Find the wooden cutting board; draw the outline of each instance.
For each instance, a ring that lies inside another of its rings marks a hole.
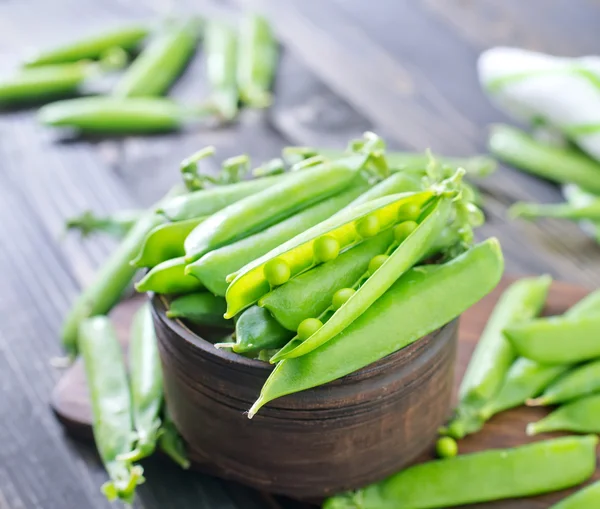
[[[559,434],[546,434],[531,438],[526,436],[525,429],[527,423],[539,419],[549,411],[542,408],[520,407],[495,416],[487,423],[483,430],[459,442],[460,454],[492,448],[511,447],[552,437]],[[73,366],[66,370],[53,392],[51,404],[57,416],[69,432],[84,438],[91,439],[91,410],[81,361],[77,361]],[[466,312],[461,318],[460,325],[456,380],[456,388],[463,375],[473,350],[489,316],[502,292],[514,278],[505,278],[496,290]],[[561,314],[572,305],[586,295],[587,291],[580,287],[555,281],[551,288],[544,313],[548,315]],[[531,498],[468,506],[471,508],[514,509],[538,509],[547,508],[574,490]],[[120,339],[126,349],[127,335],[132,316],[144,297],[139,296],[123,302],[115,309],[112,316]],[[600,470],[595,473],[594,479],[600,479]]]

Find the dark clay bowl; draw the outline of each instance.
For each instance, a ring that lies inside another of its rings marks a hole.
[[[257,397],[272,368],[269,364],[219,350],[181,322],[166,317],[164,303],[156,296],[152,299],[155,324],[164,374],[165,393],[174,421],[187,443],[190,459],[201,470],[223,478],[234,480],[261,490],[302,499],[316,499],[371,483],[398,471],[414,460],[434,443],[437,429],[449,415],[457,341],[457,324],[456,320],[408,347],[348,376],[322,386],[275,400],[263,407],[251,421],[245,413]]]

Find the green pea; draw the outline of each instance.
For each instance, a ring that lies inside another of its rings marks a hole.
[[[291,275],[290,267],[285,261],[279,258],[272,259],[264,267],[264,276],[271,286],[279,286],[287,282]]]
[[[436,452],[439,458],[448,458],[456,456],[458,452],[458,447],[457,442],[452,438],[447,436],[439,439],[436,444]]]
[[[314,243],[314,258],[317,263],[330,261],[334,259],[338,256],[340,249],[339,242],[333,236],[325,235],[324,236],[317,238]]]
[[[304,320],[300,324],[298,328],[297,334],[300,339],[304,340],[311,336],[324,325],[319,319],[313,318],[309,318]]]
[[[395,240],[400,243],[402,242],[417,228],[418,224],[415,221],[410,220],[402,222],[394,227],[394,232]]]
[[[342,288],[336,292],[333,296],[332,301],[332,307],[336,310],[342,307],[356,292],[353,288]]]
[[[378,255],[374,257],[373,257],[370,262],[368,267],[368,271],[370,275],[374,274],[387,260],[390,257],[387,255]]]
[[[415,203],[405,203],[398,208],[398,216],[399,220],[404,221],[410,221],[408,220],[416,221],[419,217],[421,213],[421,208]]]
[[[380,226],[379,219],[375,215],[371,215],[363,218],[357,222],[356,226],[356,230],[359,235],[364,238],[374,237],[380,230]]]

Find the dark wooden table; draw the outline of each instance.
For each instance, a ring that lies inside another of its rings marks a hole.
[[[48,408],[49,394],[60,374],[49,362],[61,353],[57,338],[61,320],[80,287],[85,285],[113,246],[107,239],[80,240],[75,236],[63,237],[63,219],[89,208],[101,213],[151,203],[178,178],[177,165],[184,156],[205,145],[215,144],[220,158],[247,152],[259,163],[289,144],[344,146],[345,141],[371,129],[385,136],[393,148],[426,149],[462,156],[485,150],[486,125],[504,118],[490,106],[476,83],[475,62],[480,50],[493,45],[515,45],[571,56],[599,52],[600,2],[589,0],[420,0],[241,0],[217,4],[208,0],[102,0],[0,0],[0,68],[8,69],[31,48],[46,45],[131,19],[153,19],[170,9],[183,12],[218,12],[234,17],[237,8],[258,8],[269,15],[285,48],[277,80],[275,105],[266,113],[245,113],[237,126],[214,131],[204,130],[150,138],[63,140],[36,125],[32,110],[0,114],[0,477],[0,509],[87,509],[109,507],[98,488],[106,477],[92,446],[68,439]],[[483,183],[488,222],[479,235],[500,237],[511,273],[549,273],[557,278],[593,287],[600,283],[600,249],[571,224],[551,220],[535,224],[505,221],[505,207],[517,199],[556,200],[559,194],[554,186],[504,167]],[[246,488],[190,473],[183,473],[168,463],[152,460],[145,464],[148,481],[140,490],[135,508],[234,508],[295,507],[295,503],[268,498]],[[190,99],[205,97],[201,51],[189,71],[175,87],[174,95]]]

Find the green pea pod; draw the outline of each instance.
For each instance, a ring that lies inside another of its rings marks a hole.
[[[510,324],[525,322],[538,315],[544,305],[549,287],[552,281],[548,275],[535,278],[525,278],[514,283],[503,293],[487,323],[469,363],[459,389],[459,404],[455,418],[444,432],[455,438],[460,438],[480,428],[481,423],[477,412],[497,394],[516,355],[511,343],[507,341],[502,332]]]
[[[170,259],[161,263],[152,268],[135,286],[137,292],[153,292],[161,294],[182,294],[200,291],[203,287],[199,280],[192,276],[185,274],[186,263],[184,257]]]
[[[90,316],[108,313],[117,302],[134,277],[137,269],[129,263],[138,250],[144,238],[151,229],[163,222],[163,218],[150,210],[141,217],[123,239],[119,245],[97,272],[93,281],[88,287],[84,289],[74,303],[64,321],[61,335],[63,345],[70,355],[75,355],[77,351],[77,338],[80,321]],[[174,188],[166,198],[181,191],[177,188]]]
[[[154,452],[161,424],[160,413],[163,401],[163,379],[150,304],[147,300],[134,316],[129,345],[130,380],[132,403],[132,410],[136,441],[135,450],[118,458],[132,462],[149,456]]]
[[[504,333],[516,351],[524,357],[546,364],[558,364],[575,363],[600,357],[600,315],[587,317],[573,318],[560,316],[536,319],[526,323],[509,327],[505,329]]]
[[[467,175],[479,177],[487,176],[495,171],[497,164],[492,158],[482,155],[475,156],[468,158],[459,158],[435,155],[435,158],[444,166],[455,168],[462,168],[466,171]],[[431,155],[425,152],[419,153],[387,151],[384,153],[388,164],[392,171],[413,172],[424,172],[431,160]],[[321,154],[331,159],[343,157],[346,153],[340,150],[299,147],[287,147],[284,152],[293,153],[293,149],[305,149],[309,155]]]
[[[87,63],[78,63],[60,64],[22,70],[13,76],[4,81],[0,82],[0,105],[11,105],[29,102],[40,102],[75,94],[84,80],[92,74],[94,67]]]
[[[368,269],[369,263],[375,256],[385,253],[394,241],[394,234],[392,229],[388,229],[372,238],[368,239],[354,247],[345,251],[332,261],[318,266],[292,279],[287,283],[274,289],[259,300],[259,306],[265,307],[277,320],[283,327],[295,332],[302,321],[308,318],[319,316],[330,307],[335,293],[341,288],[352,288]],[[310,294],[310,298],[304,297]]]
[[[184,443],[176,428],[169,411],[168,406],[165,406],[164,410],[163,421],[158,443],[161,451],[167,455],[182,468],[187,469],[190,467],[190,462],[187,457]]]
[[[580,433],[600,433],[600,394],[592,394],[592,395],[578,399],[560,406],[559,408],[537,422],[529,423],[526,429],[528,435],[536,435],[540,433],[556,431],[568,431]]]
[[[67,220],[66,225],[67,230],[75,230],[79,231],[82,237],[87,237],[93,233],[102,232],[118,238],[122,238],[129,232],[144,213],[144,211],[138,210],[122,210],[106,216],[97,216],[92,212],[88,210],[83,213],[79,216],[73,217]]]
[[[188,266],[187,272],[197,278],[213,293],[221,296],[225,296],[228,286],[226,279],[229,274],[233,273],[252,261],[313,226],[326,219],[345,206],[364,190],[363,185],[356,185],[338,195],[322,201],[260,232],[233,243],[209,252]]]
[[[271,103],[271,97],[270,90],[276,69],[278,56],[278,45],[268,21],[263,17],[255,14],[251,14],[244,17],[240,27],[237,64],[237,82],[241,99],[244,104],[252,108],[261,108],[268,107]]]
[[[552,505],[550,509],[591,509],[596,507],[600,507],[600,482],[596,482],[578,491],[574,494],[560,501],[559,503]]]
[[[173,222],[198,218],[210,215],[239,200],[268,188],[282,181],[287,176],[271,176],[224,186],[217,186],[208,189],[204,189],[173,198],[165,202],[155,211]]]
[[[569,204],[576,208],[586,207],[595,202],[598,198],[597,196],[586,191],[580,187],[574,184],[567,184],[562,186],[562,193]],[[596,240],[596,242],[600,242],[600,221],[595,221],[583,220],[578,223],[584,232],[585,232]]]
[[[226,343],[214,345],[220,347],[229,346],[236,353],[255,353],[263,350],[267,350],[279,348],[288,342],[294,334],[281,326],[277,320],[265,309],[257,306],[252,306],[244,311],[237,320],[235,332],[236,342],[229,344]]]
[[[492,129],[488,143],[491,153],[500,159],[518,168],[546,179],[561,183],[575,183],[592,192],[600,193],[600,164],[584,155],[571,149],[552,146],[537,141],[524,132],[510,126],[498,125]]]
[[[437,202],[429,213],[398,247],[392,246],[390,255],[360,286],[328,319],[320,328],[307,338],[303,338],[299,335],[293,339],[272,358],[271,362],[303,356],[319,347],[340,333],[359,317],[379,298],[390,288],[395,281],[422,259],[449,220],[452,210],[452,202],[453,196],[436,198]]]
[[[165,93],[183,70],[193,54],[199,37],[199,21],[194,19],[171,25],[155,38],[150,43],[134,61],[114,88],[113,95],[123,97],[161,96]]]
[[[479,415],[483,420],[487,420],[492,416],[502,411],[522,405],[529,399],[537,395],[551,383],[568,370],[570,366],[566,365],[542,365],[525,358],[518,358],[509,369],[503,382],[497,394],[480,409]]]
[[[38,113],[38,119],[42,124],[55,127],[70,127],[86,133],[115,134],[128,134],[137,133],[141,134],[170,131],[180,129],[187,123],[201,114],[192,109],[165,98],[128,98],[95,96],[59,101],[43,106]]]
[[[488,293],[499,283],[503,270],[503,259],[497,239],[487,239],[446,264],[421,266],[410,269],[358,318],[340,334],[310,353],[300,357],[284,360],[278,364],[263,387],[259,398],[248,412],[250,419],[265,404],[279,397],[318,386],[345,376],[411,344],[453,320]],[[397,327],[398,317],[402,317],[402,327]]]
[[[234,119],[238,112],[239,93],[236,78],[236,68],[238,45],[236,33],[230,26],[221,21],[209,20],[206,26],[205,40],[207,77],[211,90],[210,102],[216,113],[225,121],[230,121]]]
[[[122,351],[113,328],[108,317],[96,316],[82,321],[79,330],[79,347],[81,351],[92,405],[93,431],[97,449],[111,480],[101,488],[109,500],[119,498],[127,502],[132,502],[136,486],[144,480],[142,476],[143,471],[140,466],[133,466],[127,461],[117,459],[121,455],[130,453],[133,445],[132,407],[129,386]]]
[[[575,304],[566,312],[564,316],[574,319],[581,317],[589,316],[600,315],[600,290],[598,290],[588,294],[588,295]]]
[[[351,493],[334,496],[325,502],[322,509],[426,509],[454,507],[474,503],[524,497],[561,490],[580,484],[592,476],[596,465],[596,446],[598,439],[594,436],[568,437],[538,442],[510,449],[496,449],[427,462],[410,467],[381,481]],[[465,478],[471,481],[465,484]]]
[[[148,28],[143,26],[133,25],[133,26],[118,28],[101,34],[95,35],[61,46],[45,51],[41,52],[25,61],[25,66],[30,67],[41,66],[71,62],[75,62],[87,59],[99,59],[108,51],[117,47],[128,51],[136,48],[139,44],[148,34]]]
[[[400,206],[409,205],[420,209],[435,196],[431,189],[418,193],[407,193],[392,195],[373,200],[348,210],[343,214],[337,214],[329,219],[318,224],[286,242],[232,274],[228,276],[229,285],[226,296],[228,305],[227,316],[232,317],[240,311],[257,301],[271,290],[272,286],[265,274],[265,268],[275,260],[290,268],[290,279],[311,268],[316,265],[314,244],[317,238],[326,237],[334,239],[342,251],[360,242],[362,238],[357,231],[357,224],[374,218],[379,230],[385,230],[398,222]]]
[[[552,405],[559,404],[595,393],[600,392],[600,361],[596,360],[574,368],[565,374],[553,383],[548,386],[542,395],[538,398],[532,399],[527,402],[529,406]]]
[[[161,263],[174,258],[183,257],[185,254],[183,244],[188,234],[206,218],[195,218],[176,222],[163,224],[156,227],[149,232],[145,239],[137,255],[131,262],[135,267],[153,267]]]
[[[222,318],[226,308],[226,304],[223,298],[215,296],[209,293],[195,293],[179,297],[170,302],[166,315],[170,318],[183,318],[199,325],[221,327],[228,328],[232,326],[232,321]]]
[[[303,171],[289,176],[285,180],[254,195],[245,198],[223,209],[210,217],[199,227],[190,233],[185,242],[186,260],[191,263],[210,251],[232,242],[248,236],[274,224],[315,203],[338,193],[349,186],[365,162],[365,156],[357,156]]]
[[[574,206],[568,203],[552,204],[545,204],[518,202],[509,208],[509,215],[514,218],[533,219],[546,217],[566,219],[579,221],[587,219],[596,221],[600,221],[600,198],[595,203],[580,207]]]

